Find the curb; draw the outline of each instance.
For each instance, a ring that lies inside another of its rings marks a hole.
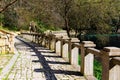
[[[12,55],[14,56],[10,59],[9,63],[5,66],[6,67],[2,69],[4,70],[1,71],[0,79],[2,79],[6,78],[9,73],[11,70],[17,59],[19,55],[19,54],[16,48],[15,49],[15,55]]]

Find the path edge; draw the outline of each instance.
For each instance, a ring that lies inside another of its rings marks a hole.
[[[20,54],[19,53],[17,49],[16,48],[15,46],[14,48],[14,55],[13,56],[8,63],[2,70],[1,72],[0,79],[4,79],[3,80],[6,78],[7,78],[7,77],[12,69],[12,68],[16,62]]]

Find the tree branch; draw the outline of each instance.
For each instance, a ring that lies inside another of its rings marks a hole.
[[[17,1],[18,0],[13,0],[15,1],[12,1],[3,8],[0,9],[0,13],[1,13],[6,10],[6,9]]]

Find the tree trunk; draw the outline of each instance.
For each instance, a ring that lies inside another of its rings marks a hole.
[[[70,37],[70,29],[68,24],[68,20],[67,17],[63,20],[65,20],[65,26],[67,33],[68,37]]]
[[[17,0],[13,0],[15,1],[12,1],[3,8],[0,8],[0,13],[1,13],[6,10],[9,6],[13,5]]]

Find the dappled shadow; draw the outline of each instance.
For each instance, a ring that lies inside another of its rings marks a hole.
[[[46,61],[47,63],[54,64],[60,64],[69,65],[71,63],[67,62],[63,62],[51,61]]]
[[[38,49],[37,48],[38,52],[46,54],[44,53],[51,53],[55,54],[55,52],[54,51],[46,50],[47,49],[43,50]],[[33,52],[35,51],[30,51]]]
[[[16,38],[23,42],[27,45],[33,49],[33,53],[34,51],[39,60],[35,60],[31,61],[36,63],[37,62],[41,63],[42,66],[45,71],[44,74],[47,80],[57,80],[54,74],[55,73],[51,73],[51,69],[47,62],[46,61],[44,57],[41,53],[42,52],[38,51],[39,50],[35,48],[35,47],[39,47],[39,49],[44,49],[42,47],[40,48],[37,44],[37,46],[34,44],[34,45],[31,43],[26,42],[19,37]],[[35,56],[35,55],[34,54],[34,56]]]
[[[51,61],[45,61],[49,64],[59,64],[70,65],[70,63],[68,62],[63,62]],[[32,62],[38,63],[42,61],[43,60],[32,60]]]
[[[48,57],[59,58],[63,58],[60,56],[56,56],[48,55],[44,55],[44,57]]]
[[[53,51],[46,51],[38,50],[39,52],[44,53],[50,53],[55,54],[55,52]]]
[[[72,71],[62,70],[51,70],[51,73],[58,74],[73,75],[79,76],[83,76],[80,72],[76,71]],[[44,69],[34,69],[35,72],[46,72],[46,70]]]
[[[78,71],[73,71],[61,70],[57,69],[59,70],[53,70],[50,66],[49,64],[57,65],[55,64],[64,65],[70,65],[70,63],[66,62],[52,61],[50,61],[46,60],[46,56],[48,58],[56,58],[54,59],[59,58],[63,58],[61,56],[53,55],[48,55],[50,54],[54,54],[52,53],[56,54],[52,51],[48,50],[45,51],[43,47],[38,46],[34,45],[36,44],[32,45],[34,43],[29,43],[24,41],[20,39],[22,41],[30,47],[32,48],[32,52],[35,52],[35,55],[30,55],[33,56],[37,56],[39,60],[32,60],[33,63],[40,63],[42,65],[42,69],[36,68],[38,69],[34,69],[34,71],[39,73],[40,72],[44,72],[44,74],[47,80],[57,80],[56,76],[54,75],[57,74],[62,74],[69,75],[82,76],[82,74]],[[42,55],[45,54],[48,53],[47,55]]]

